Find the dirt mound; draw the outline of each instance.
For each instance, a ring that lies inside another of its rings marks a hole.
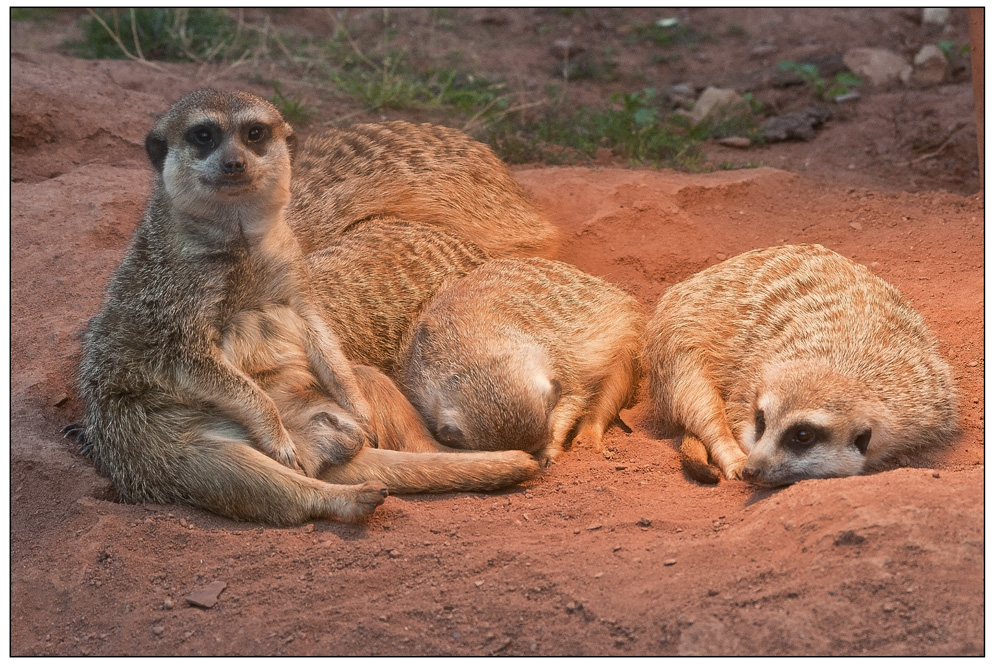
[[[152,117],[175,95],[198,84],[196,70],[177,67],[148,83],[148,71],[132,63],[84,63],[57,56],[14,53],[12,60],[11,407],[11,653],[17,655],[333,654],[338,655],[799,654],[977,655],[983,653],[983,198],[940,192],[907,193],[823,182],[768,168],[697,175],[620,169],[528,168],[516,174],[564,233],[563,259],[627,287],[648,309],[667,287],[728,255],[780,242],[818,242],[868,265],[911,298],[937,333],[960,386],[962,436],[930,457],[906,459],[909,466],[867,477],[810,481],[772,492],[730,481],[711,488],[683,477],[672,440],[658,437],[643,404],[622,414],[634,433],[609,432],[605,455],[575,448],[543,475],[523,487],[496,494],[390,498],[364,526],[322,522],[298,528],[261,528],[178,506],[119,504],[109,484],[57,432],[82,414],[73,385],[82,329],[99,307],[104,287],[141,215],[152,181],[140,147]],[[184,598],[216,581],[224,587],[212,609],[193,608]]]

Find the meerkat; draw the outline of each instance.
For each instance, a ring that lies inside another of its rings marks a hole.
[[[410,454],[372,448],[374,415],[362,385],[317,306],[300,246],[283,215],[290,198],[293,131],[272,104],[248,94],[204,89],[190,93],[175,103],[148,134],[145,145],[156,176],[153,193],[123,260],[110,281],[102,308],[87,327],[80,370],[80,392],[86,408],[78,432],[97,467],[110,477],[124,501],[185,502],[237,519],[284,525],[317,518],[362,519],[382,503],[390,486],[398,491],[467,488],[474,478],[486,476],[485,488],[516,483],[539,470],[529,455]],[[330,484],[336,466],[349,467],[348,482]]]
[[[445,127],[396,121],[376,124],[359,124],[342,129],[333,129],[306,139],[294,165],[293,196],[286,215],[306,254],[314,252],[352,224],[374,217],[388,217],[435,226],[478,246],[491,257],[518,256],[554,256],[558,246],[557,229],[540,213],[504,163],[489,148],[459,131]]]
[[[602,451],[604,431],[616,420],[620,410],[633,404],[642,371],[641,358],[644,315],[638,302],[619,288],[564,263],[540,258],[491,260],[440,290],[413,326],[404,343],[399,364],[399,383],[440,444],[472,450],[522,449],[534,455],[546,466],[574,442]]]
[[[657,415],[665,426],[683,429],[682,460],[689,475],[702,482],[718,482],[719,474],[706,463],[709,455],[724,476],[766,486],[786,485],[803,479],[845,476],[868,472],[903,453],[945,442],[956,432],[956,398],[951,373],[923,319],[897,289],[861,266],[821,245],[780,246],[750,251],[711,267],[670,288],[660,300],[646,328],[648,391]]]
[[[487,254],[475,245],[433,226],[388,218],[376,218],[353,226],[334,239],[324,248],[305,257],[311,282],[330,327],[339,339],[344,353],[351,361],[374,366],[394,377],[403,337],[428,301],[445,282],[460,277],[487,260]]]

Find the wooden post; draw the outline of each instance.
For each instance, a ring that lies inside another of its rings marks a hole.
[[[984,194],[984,91],[984,8],[968,8],[971,64],[975,115],[981,189]]]

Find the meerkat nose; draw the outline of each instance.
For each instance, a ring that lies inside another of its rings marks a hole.
[[[744,481],[750,482],[754,482],[759,476],[759,470],[753,467],[748,466],[744,466],[741,471],[741,476]]]
[[[222,165],[222,169],[225,174],[240,174],[245,172],[246,166],[245,160],[240,158],[231,158],[224,161]]]

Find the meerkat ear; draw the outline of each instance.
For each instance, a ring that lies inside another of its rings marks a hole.
[[[866,456],[872,432],[869,428],[859,434],[854,440],[854,446],[859,450],[862,455]]]
[[[562,385],[559,380],[552,378],[549,381],[550,389],[546,396],[547,401],[546,408],[547,417],[559,401],[562,395]]]
[[[296,158],[297,152],[297,136],[289,124],[285,124],[284,126],[286,134],[285,136],[285,140],[290,156],[291,163],[293,164]]]
[[[162,173],[164,167],[164,163],[168,152],[168,144],[164,136],[163,136],[155,130],[151,130],[146,136],[145,145],[146,151],[153,166],[157,172]]]

